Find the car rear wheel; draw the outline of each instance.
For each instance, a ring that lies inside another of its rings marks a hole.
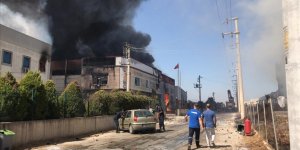
[[[129,128],[129,133],[134,134],[134,131],[132,125],[130,125]]]
[[[153,128],[152,131],[152,133],[156,133],[156,128]]]

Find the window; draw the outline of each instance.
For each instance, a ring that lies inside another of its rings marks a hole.
[[[146,88],[149,88],[149,82],[150,81],[146,80]]]
[[[12,63],[12,52],[11,52],[4,50],[3,49],[2,56],[2,63],[5,64],[11,65]]]
[[[134,116],[139,117],[144,117],[153,116],[153,114],[149,111],[135,111],[134,114]]]
[[[39,64],[39,68],[40,72],[45,72],[46,70],[46,62],[41,62],[40,60]]]
[[[108,74],[106,73],[101,73],[99,74],[94,74],[93,77],[93,84],[97,86],[98,87],[102,86],[107,85],[108,81]]]
[[[98,82],[102,85],[107,85],[108,81],[108,76],[106,75],[107,76],[102,76],[99,78],[97,79],[101,80]]]
[[[39,64],[39,69],[41,72],[45,72],[46,70],[46,66],[47,58],[44,56],[43,55],[40,59]]]
[[[23,57],[22,71],[26,73],[27,72],[29,71],[30,67],[30,59],[31,61],[30,57],[26,56]]]
[[[136,77],[135,78],[135,86],[140,86],[140,78]]]
[[[126,118],[131,118],[131,111],[128,111],[126,115]]]

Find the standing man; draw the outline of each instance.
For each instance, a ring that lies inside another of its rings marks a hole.
[[[122,117],[124,113],[123,109],[122,111],[116,113],[114,117],[114,121],[116,128],[116,133],[119,133],[120,132],[119,119],[122,118]],[[123,121],[122,124],[123,126]]]
[[[159,120],[159,114],[160,108],[159,104],[156,104],[154,112],[155,112],[155,117],[158,122]]]
[[[216,119],[216,117],[215,112],[210,109],[211,105],[209,104],[207,104],[206,107],[207,109],[203,112],[202,119],[204,120],[202,126],[204,126],[206,133],[206,138],[207,144],[210,148],[210,146],[215,146],[214,140],[215,138]]]
[[[161,106],[159,106],[158,113],[159,123],[160,131],[163,131],[161,130],[166,131],[165,128],[164,122],[165,116],[165,115],[164,111]]]
[[[202,125],[201,114],[202,114],[199,110],[199,106],[198,104],[194,104],[194,108],[189,110],[186,115],[185,118],[185,119],[187,122],[189,117],[189,128],[188,145],[188,150],[190,150],[191,149],[192,141],[194,133],[195,133],[195,139],[196,147],[199,148],[200,148],[199,140],[200,136],[200,125]]]

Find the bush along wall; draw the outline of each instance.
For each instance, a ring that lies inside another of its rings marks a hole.
[[[149,103],[151,103],[156,100],[152,98],[142,95],[133,95],[131,92],[119,91],[106,92],[102,90],[100,90],[91,95],[86,106],[89,110],[89,115],[93,116],[96,115],[110,115],[114,114],[118,111],[122,110],[137,109],[143,109],[148,107]]]
[[[80,86],[76,81],[69,83],[62,93],[58,97],[54,82],[50,80],[43,83],[39,72],[28,71],[22,80],[18,83],[11,73],[7,73],[4,77],[0,77],[0,122],[5,121],[18,121],[35,120],[77,117],[103,115],[114,115],[117,111],[133,109],[140,109],[147,108],[156,102],[155,98],[150,97],[138,94],[133,94],[130,92],[120,91],[116,90],[109,92],[101,90],[97,91],[84,100]]]
[[[84,103],[80,89],[80,87],[76,81],[69,83],[65,89],[61,94],[58,99],[59,99],[60,111],[60,115],[64,117],[80,117],[84,116],[85,112],[85,107]]]

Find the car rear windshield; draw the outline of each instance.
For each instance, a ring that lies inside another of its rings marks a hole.
[[[133,116],[140,117],[144,117],[153,116],[153,114],[149,111],[135,111],[134,113],[136,114]]]

